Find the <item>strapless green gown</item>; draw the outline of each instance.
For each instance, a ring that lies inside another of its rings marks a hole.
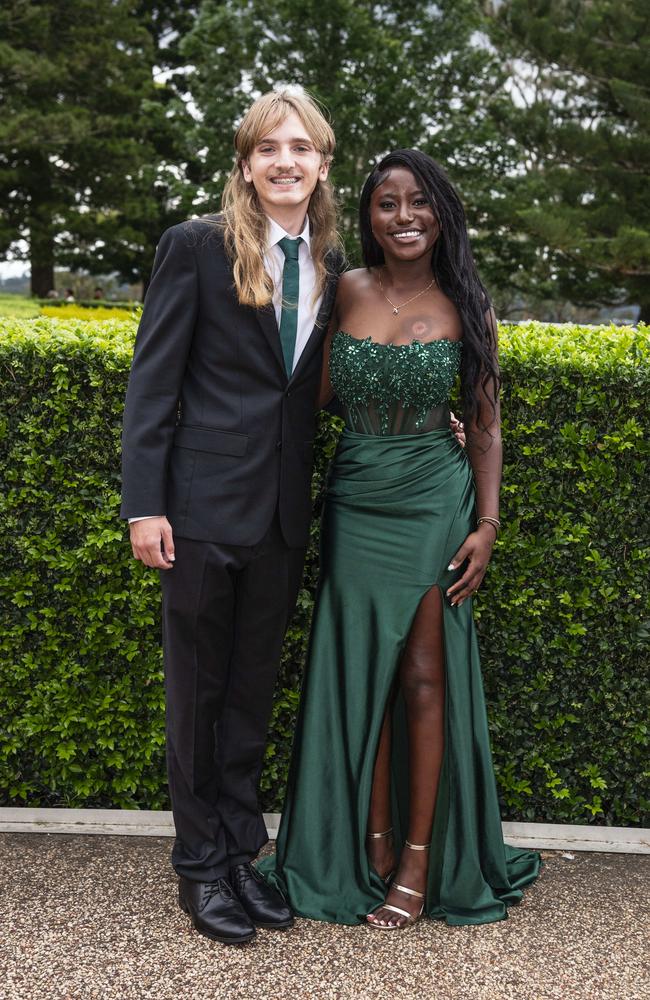
[[[447,570],[450,560],[475,524],[474,484],[469,461],[449,429],[448,397],[460,367],[462,344],[446,340],[391,347],[340,332],[333,337],[330,366],[332,382],[345,411],[345,425],[330,474],[322,521],[320,577],[289,779],[275,854],[258,865],[268,881],[281,890],[299,916],[354,925],[385,899],[386,886],[367,860],[365,841],[375,757],[386,704],[419,601],[434,584],[444,591],[461,574]],[[539,854],[506,846],[503,842],[471,600],[456,608],[443,596],[446,696],[445,751],[434,818],[425,913],[453,924],[479,924],[506,918],[508,905],[519,900],[540,869]],[[398,696],[393,717],[392,777],[395,842],[399,853],[408,830],[408,748],[404,705]]]

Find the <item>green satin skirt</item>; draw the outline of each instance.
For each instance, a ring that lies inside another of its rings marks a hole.
[[[508,904],[518,901],[539,872],[539,854],[506,846],[503,841],[471,600],[454,609],[443,594],[460,572],[449,572],[446,566],[475,524],[473,476],[466,455],[447,428],[426,433],[381,437],[343,431],[331,472],[322,522],[320,578],[287,791],[275,854],[258,865],[269,883],[280,889],[300,916],[355,925],[384,900],[387,887],[368,861],[365,843],[374,764],[382,722],[402,653],[420,600],[434,584],[442,588],[446,679],[445,749],[434,819],[425,912],[450,924],[481,924],[506,918]],[[393,821],[397,851],[401,851],[408,827],[408,747],[404,705],[399,695],[394,707],[392,763]]]

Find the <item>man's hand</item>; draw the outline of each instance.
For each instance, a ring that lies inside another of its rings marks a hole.
[[[466,443],[466,437],[464,429],[464,424],[456,418],[453,412],[450,412],[450,428],[461,447],[465,447]]]
[[[175,558],[172,528],[166,517],[162,516],[140,520],[130,524],[130,538],[134,557],[149,567],[164,570],[173,568],[173,563]]]

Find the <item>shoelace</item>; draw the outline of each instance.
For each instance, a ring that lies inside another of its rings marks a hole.
[[[257,879],[257,874],[249,863],[248,865],[237,866],[237,867],[232,874],[233,881],[237,889],[241,888],[251,879]]]
[[[227,899],[232,899],[233,895],[232,888],[226,878],[218,878],[220,879],[205,884],[204,893],[205,902],[208,902],[214,895],[221,894]]]

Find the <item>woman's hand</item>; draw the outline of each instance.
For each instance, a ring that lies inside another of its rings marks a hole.
[[[494,527],[490,523],[482,522],[476,530],[468,535],[465,541],[453,558],[448,568],[455,569],[462,564],[465,560],[469,560],[468,565],[462,577],[447,590],[447,595],[450,599],[451,606],[459,606],[479,588],[485,574],[491,555],[496,535]]]
[[[466,443],[466,437],[463,423],[457,419],[454,413],[450,411],[450,429],[456,438],[461,447],[465,447]]]

